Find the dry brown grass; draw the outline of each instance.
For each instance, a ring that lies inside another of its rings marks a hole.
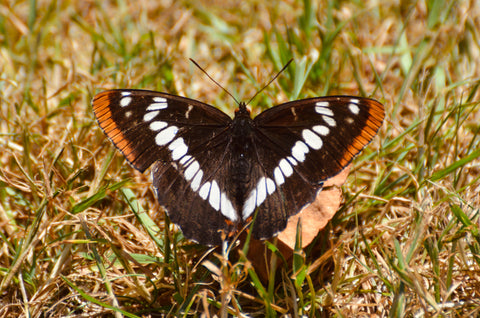
[[[0,3],[0,236],[0,317],[161,316],[239,315],[344,316],[442,316],[455,317],[478,316],[480,298],[479,165],[479,149],[480,7],[476,1],[384,2],[376,7],[376,1],[320,3],[306,9],[301,1],[265,2],[253,1],[137,1],[133,2],[53,1],[22,2],[10,1]],[[89,102],[97,91],[109,88],[143,88],[169,92],[205,101],[231,114],[235,106],[231,99],[209,81],[187,59],[192,57],[233,94],[247,101],[292,55],[296,63],[252,103],[256,111],[291,99],[338,93],[372,96],[386,103],[387,119],[377,138],[358,159],[344,190],[346,203],[314,246],[298,254],[293,264],[279,267],[276,279],[262,284],[241,254],[222,255],[187,241],[167,222],[154,197],[148,177],[135,171],[119,156],[96,125]]]

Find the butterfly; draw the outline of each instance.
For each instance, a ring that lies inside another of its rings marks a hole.
[[[252,119],[245,103],[240,103],[233,119],[219,109],[196,100],[154,91],[130,89],[104,91],[95,96],[92,103],[94,113],[99,125],[107,136],[133,167],[142,172],[153,165],[152,172],[153,185],[159,202],[165,209],[171,221],[179,226],[185,237],[205,245],[218,245],[235,234],[256,215],[251,229],[253,237],[260,239],[270,238],[285,228],[289,217],[301,211],[303,207],[311,203],[322,189],[323,182],[343,170],[353,159],[375,136],[383,121],[385,114],[383,104],[373,99],[350,96],[329,96],[292,101],[267,109]]]

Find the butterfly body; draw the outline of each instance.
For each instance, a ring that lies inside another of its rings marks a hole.
[[[134,167],[142,172],[152,165],[153,184],[160,204],[164,206],[171,220],[180,227],[186,237],[207,245],[218,245],[224,237],[230,237],[257,213],[257,217],[252,229],[255,238],[269,238],[285,228],[288,218],[297,213],[306,205],[314,200],[324,181],[340,172],[375,135],[384,118],[383,104],[371,99],[348,96],[336,96],[313,98],[290,102],[270,108],[252,119],[244,103],[240,103],[233,119],[216,108],[192,99],[157,92],[141,90],[113,90],[99,93],[93,100],[93,109],[100,126],[108,137]]]

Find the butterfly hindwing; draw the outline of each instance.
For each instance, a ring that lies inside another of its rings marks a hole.
[[[221,206],[228,204],[221,197],[222,193],[225,193],[225,189],[220,187],[214,176],[205,176],[204,171],[205,167],[197,172],[197,176],[202,175],[202,184],[197,188],[192,188],[192,183],[185,180],[185,175],[180,175],[175,164],[164,162],[157,162],[152,171],[153,179],[153,183],[159,203],[165,207],[171,221],[180,227],[185,237],[193,239],[199,243],[207,245],[219,245],[222,241],[222,231],[226,237],[231,233],[235,233],[237,224],[221,213],[221,208],[224,210],[229,207]],[[203,199],[199,194],[200,188],[206,185],[210,187],[202,191]]]

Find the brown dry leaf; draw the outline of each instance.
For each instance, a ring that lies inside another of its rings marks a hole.
[[[324,184],[324,189],[317,196],[316,200],[306,207],[299,213],[289,219],[287,226],[277,237],[277,247],[287,262],[291,259],[295,245],[297,226],[299,219],[302,224],[302,248],[307,247],[332,218],[339,208],[342,198],[341,186],[345,181],[348,175],[351,165],[349,165],[339,174],[327,180]],[[265,246],[264,241],[252,239],[249,247],[248,258],[254,267],[256,272],[263,281],[267,281],[269,276],[268,272],[270,267],[271,253]]]
[[[340,205],[342,197],[342,192],[340,188],[347,179],[350,168],[350,164],[339,174],[327,180],[324,185],[324,189],[317,195],[316,200],[306,207],[299,213],[289,219],[287,226],[278,236],[278,240],[282,242],[292,250],[294,249],[295,245],[297,227],[297,223],[300,219],[302,226],[302,248],[308,246],[318,234],[320,230],[322,230],[335,214]]]

